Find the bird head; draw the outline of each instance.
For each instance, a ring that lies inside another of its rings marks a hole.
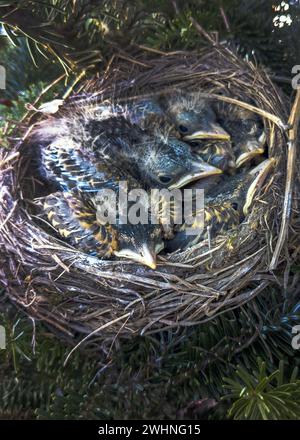
[[[206,177],[222,173],[221,170],[205,162],[200,158],[192,154],[189,146],[185,143],[175,138],[169,138],[164,141],[154,144],[152,148],[150,149],[145,162],[145,173],[150,177],[151,183],[156,188],[166,187],[170,189],[179,188],[193,181]]]
[[[247,136],[241,141],[239,150],[239,154],[236,160],[236,164],[237,168],[239,168],[249,161],[258,157],[264,154],[265,148],[266,136],[264,131],[258,138]]]
[[[235,158],[230,141],[210,140],[205,141],[195,141],[191,143],[192,151],[196,154],[200,156],[203,160],[207,162],[211,165],[216,167],[220,169],[224,172],[233,173],[236,167]]]
[[[234,151],[236,154],[236,167],[239,168],[251,160],[264,154],[266,141],[267,140],[262,121],[259,116],[247,109],[234,105],[222,102],[215,104],[215,111],[217,112],[221,125],[230,133]]]
[[[181,92],[179,93],[167,98],[161,98],[160,102],[171,122],[175,127],[180,136],[186,141],[191,141],[195,139],[211,139],[230,140],[230,135],[218,123],[216,119],[216,115],[209,102],[196,94],[198,93],[192,94],[193,93],[185,94]]]
[[[263,129],[262,123],[258,117],[251,112],[244,109],[240,109],[237,113],[237,119],[231,122],[232,126],[235,132],[233,139],[237,153],[236,165],[238,169],[246,163],[255,158],[262,155],[265,151],[266,135]]]
[[[152,269],[156,269],[156,255],[165,247],[162,239],[161,230],[158,225],[146,224],[139,224],[135,225],[129,224],[120,225],[118,237],[118,250],[113,253],[118,257],[129,259],[137,263],[148,266]]]

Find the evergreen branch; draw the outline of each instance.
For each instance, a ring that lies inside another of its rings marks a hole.
[[[268,420],[279,420],[283,419],[288,420],[294,419],[298,420],[300,416],[300,380],[296,378],[298,374],[298,368],[294,369],[290,378],[285,384],[284,381],[284,369],[283,362],[280,362],[279,369],[268,375],[265,362],[260,359],[258,361],[258,369],[251,374],[241,366],[236,369],[236,375],[237,379],[225,378],[225,387],[231,391],[222,399],[229,399],[234,400],[227,414],[236,420],[255,420],[259,419]]]

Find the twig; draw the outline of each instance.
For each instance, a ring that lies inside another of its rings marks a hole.
[[[103,76],[105,78],[107,77],[110,70],[113,62],[115,58],[115,54],[113,54],[110,58],[105,68]]]
[[[71,85],[68,89],[63,96],[63,99],[65,99],[71,94],[74,89],[75,85],[86,75],[86,70],[83,70],[75,79]]]
[[[92,336],[103,330],[108,327],[123,319],[127,318],[127,321],[131,314],[131,312],[117,318],[114,320],[110,321],[105,324],[94,330],[86,336],[70,351],[65,360],[63,365],[65,367],[70,357],[74,351],[88,339]]]
[[[16,152],[3,159],[4,160],[0,160],[0,169],[9,162],[15,159],[20,156],[19,155],[20,153],[18,152]]]
[[[43,89],[41,93],[39,95],[35,100],[32,105],[33,107],[37,107],[36,106],[45,93],[46,93],[54,86],[58,83],[64,78],[65,78],[66,74],[64,73],[53,81],[53,82]],[[30,112],[28,110],[24,115],[20,121],[21,124],[25,119],[26,119]]]
[[[181,13],[180,12],[180,11],[177,4],[176,0],[172,0],[172,3],[176,13],[177,14]]]
[[[202,26],[192,17],[191,16],[190,20],[194,27],[195,27],[199,34],[203,36],[214,46],[217,44],[215,40],[210,36],[208,32],[206,32]]]
[[[278,75],[270,74],[271,79],[276,82],[283,83],[291,85],[291,79],[288,77]]]
[[[140,65],[141,67],[150,68],[151,68],[151,66],[142,62],[137,60],[130,56],[125,53],[122,53],[120,52],[116,55],[120,58],[130,62],[134,64]]]
[[[2,223],[1,225],[0,223],[0,230],[2,230],[7,223],[9,221],[13,214],[17,206],[18,202],[16,201],[15,201],[11,210],[5,219]]]
[[[220,12],[224,22],[227,32],[231,33],[231,29],[230,26],[229,21],[222,6],[220,8]]]
[[[229,103],[237,105],[248,110],[256,113],[265,118],[270,120],[276,124],[280,129],[285,130],[287,129],[287,127],[278,116],[275,115],[257,107],[242,101],[236,99],[221,95],[205,93],[199,93],[199,96],[209,99],[215,99]]]
[[[270,270],[274,270],[277,266],[280,254],[283,246],[286,240],[289,224],[291,214],[294,179],[296,160],[297,140],[298,128],[300,120],[300,88],[298,88],[295,99],[288,122],[290,127],[288,134],[289,141],[288,146],[287,172],[282,218],[279,236],[276,245],[270,265]]]
[[[166,56],[171,56],[182,53],[184,51],[178,51],[166,52],[155,48],[149,47],[142,45],[138,44],[134,44],[134,46],[142,50],[147,51],[153,53],[155,53],[159,55]]]

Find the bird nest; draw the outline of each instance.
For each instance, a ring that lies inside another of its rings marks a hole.
[[[44,116],[37,112],[29,118],[21,139],[9,150],[1,150],[0,175],[1,193],[0,204],[0,269],[1,281],[10,300],[35,320],[40,320],[61,336],[75,343],[91,344],[95,347],[101,342],[183,326],[199,325],[230,309],[236,308],[251,300],[269,286],[281,282],[274,269],[283,271],[292,261],[291,253],[299,246],[299,231],[292,211],[296,209],[296,198],[292,198],[296,155],[294,138],[298,112],[297,98],[289,120],[287,100],[270,79],[267,73],[249,62],[242,60],[226,48],[216,47],[200,54],[183,52],[160,54],[151,52],[135,53],[132,57],[116,56],[112,58],[105,72],[80,86],[76,94],[65,100],[63,108],[69,110],[74,106],[114,98],[121,100],[134,100],[138,96],[152,96],[163,91],[169,93],[179,88],[184,90],[195,89],[202,91],[204,97],[217,99],[250,109],[262,117],[267,136],[268,158],[274,158],[274,167],[255,199],[249,214],[236,230],[203,241],[185,251],[159,256],[157,270],[152,270],[129,261],[103,260],[80,252],[55,236],[43,223],[38,221],[31,208],[32,199],[41,194],[38,181],[35,177],[30,140],[30,132],[35,122]]]

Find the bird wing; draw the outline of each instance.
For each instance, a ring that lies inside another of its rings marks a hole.
[[[115,234],[97,222],[96,213],[91,204],[86,203],[85,199],[71,193],[61,192],[57,192],[46,197],[44,201],[43,207],[49,221],[62,238],[67,240],[73,246],[85,252],[96,254],[100,256],[110,256],[116,246],[116,239]]]
[[[66,146],[61,146],[54,144],[50,144],[43,152],[43,163],[47,171],[51,178],[56,180],[61,186],[63,190],[72,190],[75,188],[80,191],[87,192],[94,192],[98,191],[102,184],[112,176],[105,167],[101,170],[101,162],[97,161],[91,154],[87,155],[83,150],[81,150]]]

